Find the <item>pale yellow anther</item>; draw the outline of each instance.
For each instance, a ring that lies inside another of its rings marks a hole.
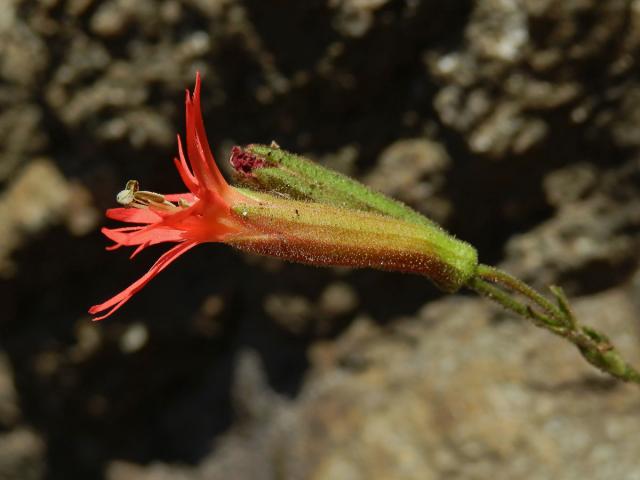
[[[139,190],[139,182],[135,180],[129,180],[126,185],[124,190],[120,191],[116,197],[116,201],[125,207],[144,208],[152,207],[158,209],[169,210],[179,208],[184,208],[189,206],[187,202],[180,198],[177,207],[174,203],[170,202],[161,194],[153,192]]]

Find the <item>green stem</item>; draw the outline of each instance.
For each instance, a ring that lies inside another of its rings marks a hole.
[[[499,304],[505,308],[523,317],[533,320],[536,325],[546,328],[556,333],[560,334],[562,326],[556,324],[548,317],[537,312],[528,305],[522,303],[513,298],[510,294],[486,281],[479,276],[475,276],[467,283],[467,287],[475,291],[481,295]]]
[[[507,287],[517,292],[526,297],[536,304],[551,316],[559,322],[557,326],[562,326],[563,320],[565,316],[562,311],[547,299],[531,287],[515,277],[503,271],[491,266],[480,264],[477,270],[477,275],[484,279]]]
[[[615,348],[606,335],[592,328],[579,324],[572,312],[568,300],[560,287],[551,287],[551,291],[556,298],[558,307],[539,293],[518,279],[496,268],[480,264],[475,275],[467,282],[466,286],[483,296],[492,300],[507,309],[525,318],[529,318],[536,325],[546,329],[557,335],[567,339],[576,345],[582,356],[590,363],[604,372],[624,381],[640,384],[640,372],[627,363]],[[493,284],[497,284],[524,296],[535,305],[542,309],[544,313],[536,311],[532,306],[515,299],[511,293]]]

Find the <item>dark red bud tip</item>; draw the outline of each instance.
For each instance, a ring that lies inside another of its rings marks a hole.
[[[255,169],[262,168],[265,164],[265,160],[252,153],[245,150],[238,146],[234,146],[231,150],[230,162],[236,172],[246,176],[252,176]]]

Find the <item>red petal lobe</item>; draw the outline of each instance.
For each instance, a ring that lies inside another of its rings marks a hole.
[[[123,305],[134,295],[144,287],[148,282],[162,271],[177,258],[195,246],[197,244],[189,241],[179,244],[163,254],[143,276],[128,287],[105,302],[91,307],[88,312],[93,315],[107,311],[105,314],[98,317],[94,317],[92,321],[99,321],[111,315]]]

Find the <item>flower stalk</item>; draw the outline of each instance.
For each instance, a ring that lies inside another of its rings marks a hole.
[[[520,280],[496,268],[480,264],[476,271],[476,275],[468,281],[466,286],[483,296],[501,305],[506,309],[531,320],[534,324],[568,340],[576,346],[583,357],[590,363],[602,371],[626,382],[640,383],[640,372],[627,362],[605,334],[593,328],[579,324],[564,292],[558,285],[549,287],[558,304],[556,305]],[[517,299],[513,293],[525,298],[524,303]]]
[[[121,307],[152,279],[177,258],[198,244],[212,242],[225,243],[240,250],[317,266],[340,266],[378,269],[419,274],[429,279],[441,290],[451,293],[466,287],[541,327],[572,342],[589,363],[618,379],[640,384],[640,373],[624,360],[605,334],[578,322],[562,289],[555,286],[550,287],[555,303],[518,279],[499,269],[478,263],[478,254],[474,247],[454,237],[434,222],[402,203],[374,191],[350,178],[314,163],[301,156],[287,152],[275,144],[233,147],[230,159],[239,187],[230,186],[217,168],[208,143],[200,108],[200,78],[198,74],[194,93],[186,95],[186,154],[178,136],[178,158],[173,160],[188,192],[167,195],[141,190],[137,181],[131,179],[116,198],[121,207],[106,211],[109,218],[131,224],[120,228],[103,228],[103,233],[115,243],[109,249],[125,246],[136,246],[132,256],[152,245],[163,243],[175,244],[141,278],[108,300],[90,308],[89,312],[98,320],[108,317]]]

